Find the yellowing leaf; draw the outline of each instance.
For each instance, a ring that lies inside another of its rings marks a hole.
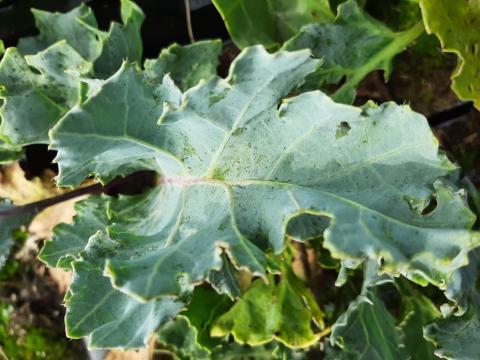
[[[458,58],[458,63],[456,71],[452,74],[452,88],[460,99],[473,101],[476,107],[480,110],[480,1],[476,0],[463,0],[459,1],[445,0],[420,0],[420,4],[427,32],[435,34],[439,39],[442,45],[444,51],[456,54]]]
[[[231,333],[237,342],[254,346],[266,343],[275,339],[292,348],[307,347],[319,340],[320,334],[311,328],[312,318],[316,310],[309,308],[303,295],[306,289],[299,289],[298,284],[292,283],[292,279],[284,278],[276,285],[274,278],[270,276],[268,285],[262,280],[256,280],[249,289],[226,314],[220,316],[214,325],[211,332],[213,336],[224,336]]]

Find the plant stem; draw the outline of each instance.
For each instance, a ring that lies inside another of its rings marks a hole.
[[[184,0],[185,9],[185,13],[186,19],[187,29],[189,37],[191,43],[195,43],[195,40],[192,27],[191,17],[190,0]]]
[[[95,184],[77,189],[60,195],[49,198],[24,205],[15,207],[4,211],[0,211],[0,217],[12,216],[24,213],[38,213],[46,208],[68,200],[88,194],[93,195],[97,195],[108,192],[112,188],[131,181],[137,178],[138,172],[128,176],[115,179],[106,185],[104,186],[100,183]]]
[[[369,73],[379,67],[380,64],[387,59],[391,58],[405,48],[425,31],[423,21],[420,21],[410,29],[398,34],[398,37],[387,46],[357,71],[334,93],[332,97],[334,100],[341,99],[351,89],[356,87],[361,80]]]

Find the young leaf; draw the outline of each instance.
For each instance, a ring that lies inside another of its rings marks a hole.
[[[308,83],[309,87],[317,89],[326,84],[335,84],[345,77],[345,82],[332,96],[337,101],[348,103],[354,102],[356,86],[367,74],[376,69],[384,70],[387,80],[392,68],[392,59],[401,52],[416,38],[423,32],[423,25],[420,23],[405,32],[397,33],[393,32],[382,23],[370,16],[358,6],[355,0],[349,0],[339,6],[337,18],[332,23],[308,25],[302,28],[298,35],[286,42],[283,48],[287,50],[295,50],[305,48],[311,49],[313,55],[324,60],[322,65],[309,79]]]
[[[112,256],[107,262],[107,271],[116,286],[143,299],[179,292],[177,280],[180,273],[187,284],[205,280],[208,273],[221,268],[220,248],[224,248],[235,265],[257,274],[265,274],[267,262],[263,251],[271,249],[276,253],[283,251],[286,228],[290,219],[306,213],[334,219],[324,234],[324,246],[338,259],[384,259],[383,271],[393,275],[401,274],[418,283],[445,287],[453,271],[466,264],[468,252],[479,244],[478,234],[469,231],[474,220],[461,195],[438,179],[456,169],[444,156],[438,156],[438,146],[424,118],[406,107],[387,104],[379,107],[369,104],[360,109],[335,103],[320,92],[307,93],[289,99],[277,109],[278,104],[314,70],[316,64],[307,51],[268,53],[260,46],[245,50],[233,64],[229,78],[211,80],[187,91],[180,105],[169,105],[157,126],[156,119],[163,111],[164,93],[172,94],[171,86],[159,96],[137,71],[126,66],[105,83],[101,91],[64,117],[52,131],[52,147],[58,150],[59,182],[64,185],[77,185],[87,174],[94,173],[102,178],[110,178],[144,166],[162,173],[162,186],[130,206],[147,219],[163,219],[150,227],[148,234],[138,233],[119,223],[109,230],[113,239],[139,249],[135,259],[127,261]],[[430,213],[423,213],[431,197],[436,198],[436,208]],[[325,229],[310,229],[309,234],[316,230],[320,236]],[[199,255],[192,259],[184,249]]]
[[[430,299],[419,292],[402,288],[404,297],[404,310],[403,319],[399,327],[403,330],[405,347],[413,360],[434,360],[438,358],[434,354],[434,346],[423,337],[422,327],[430,323],[440,316],[440,312]]]
[[[239,49],[252,45],[261,44],[267,48],[271,48],[279,45],[295,34],[305,24],[316,22],[322,23],[331,21],[334,17],[329,4],[329,0],[291,0],[289,1],[281,0],[213,0],[214,4],[222,16],[231,37]]]
[[[407,359],[408,355],[401,338],[401,332],[395,325],[395,318],[390,314],[382,300],[377,296],[375,287],[392,281],[387,277],[378,275],[377,265],[371,261],[365,264],[363,288],[360,295],[350,304],[346,312],[340,316],[333,326],[330,341],[332,346],[336,345],[341,348],[341,352],[334,349],[330,355],[331,359],[373,359],[377,360],[390,359]]]
[[[305,305],[305,300],[302,292],[309,292],[304,288],[298,292],[298,284],[293,284],[289,278],[283,278],[276,285],[274,278],[270,276],[268,285],[261,279],[255,281],[252,285],[227,313],[218,318],[211,331],[212,336],[225,336],[231,333],[237,343],[254,346],[261,345],[275,339],[289,347],[294,348],[307,347],[318,341],[319,337],[311,328],[312,317],[317,309],[312,309]]]
[[[331,341],[342,348],[342,352],[336,355],[334,359],[373,359],[377,360],[390,359],[408,359],[404,346],[401,341],[401,333],[395,326],[395,320],[386,308],[382,301],[371,291],[366,291],[351,303],[346,313],[341,316],[334,325],[331,337]]]
[[[66,42],[62,41],[35,55],[22,57],[15,48],[8,48],[0,64],[0,97],[4,102],[0,110],[0,114],[2,118],[0,129],[2,136],[11,143],[17,145],[24,145],[34,143],[44,143],[48,142],[47,132],[57,122],[60,117],[80,101],[80,82],[79,77],[91,71],[91,64],[87,62],[71,47]]]
[[[207,349],[211,350],[220,344],[220,340],[216,338],[212,338],[210,335],[211,328],[219,316],[228,311],[232,304],[231,300],[226,295],[219,295],[213,290],[208,290],[200,287],[195,289],[187,310],[182,313],[182,315],[189,319],[190,324],[197,330],[196,340],[199,345]]]
[[[476,107],[480,110],[480,3],[477,1],[465,1],[461,3],[447,0],[420,0],[420,4],[425,25],[428,33],[435,34],[439,39],[442,45],[443,51],[453,53],[458,56],[458,63],[457,68],[452,76],[452,88],[460,99],[473,101]]]
[[[290,349],[277,342],[273,341],[262,346],[257,346],[253,347],[237,344],[233,342],[225,342],[210,353],[200,347],[196,341],[197,332],[193,326],[191,326],[187,318],[179,315],[176,319],[169,321],[160,327],[157,333],[157,338],[164,347],[175,356],[175,359],[184,360],[248,360],[252,359],[257,360],[306,360],[306,355],[298,350]]]
[[[197,330],[189,323],[188,319],[180,315],[173,320],[168,321],[159,328],[157,332],[157,338],[159,342],[163,344],[168,351],[175,355],[175,359],[184,360],[206,360],[211,358],[207,350],[203,349],[197,342]]]

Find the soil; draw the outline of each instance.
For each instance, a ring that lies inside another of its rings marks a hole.
[[[11,316],[9,330],[10,334],[17,338],[18,344],[23,344],[32,329],[43,330],[42,335],[48,341],[54,343],[62,342],[63,354],[63,359],[84,359],[88,358],[83,342],[79,340],[67,340],[65,335],[64,322],[65,309],[62,304],[65,289],[60,289],[58,280],[52,277],[50,270],[36,259],[38,251],[37,243],[28,245],[28,250],[23,249],[17,258],[20,270],[12,277],[0,283],[0,301],[5,304],[11,305],[14,309]],[[36,358],[54,359],[44,350]]]

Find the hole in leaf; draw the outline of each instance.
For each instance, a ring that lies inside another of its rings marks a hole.
[[[428,203],[426,207],[422,210],[421,215],[428,215],[432,213],[437,207],[438,204],[436,199],[435,197],[431,197],[428,201]]]
[[[347,123],[349,122],[342,121],[344,122],[340,122],[337,126],[336,137],[338,139],[343,137],[346,136],[351,129],[351,126]]]
[[[306,241],[315,239],[323,236],[323,233],[330,224],[330,218],[324,216],[309,214],[299,214],[291,219],[288,223],[286,231],[287,235],[297,241]]]
[[[410,207],[412,211],[419,215],[423,215],[423,216],[431,214],[436,208],[438,204],[436,199],[433,195],[429,198],[425,199],[419,199],[412,197],[406,196],[405,195],[404,200],[406,200]]]
[[[380,271],[383,270],[383,269],[385,265],[385,259],[382,257],[380,257],[379,260],[379,269]]]
[[[42,75],[42,73],[36,68],[32,66],[29,66],[30,71],[37,75]]]

